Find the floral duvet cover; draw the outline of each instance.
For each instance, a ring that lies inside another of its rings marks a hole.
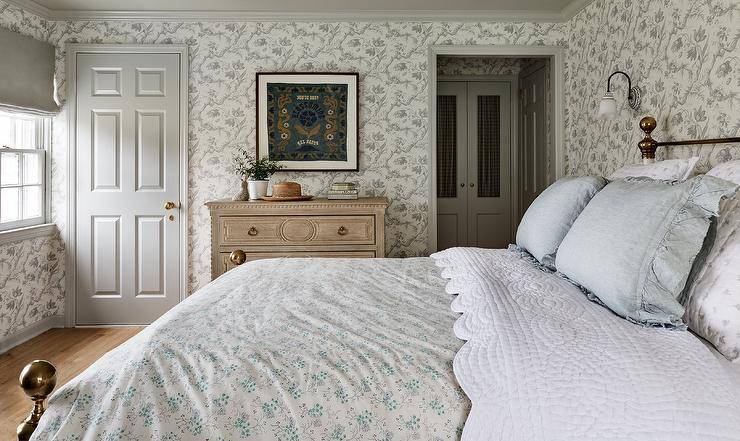
[[[458,440],[471,404],[459,387],[452,370],[453,358],[464,342],[456,338],[452,328],[458,314],[450,310],[451,298],[435,264],[428,258],[405,259],[277,259],[252,262],[231,271],[198,291],[129,341],[109,353],[54,394],[34,436],[34,440],[232,440],[247,439],[298,440]]]

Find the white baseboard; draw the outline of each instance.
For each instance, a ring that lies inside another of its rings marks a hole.
[[[65,327],[65,316],[52,316],[44,319],[18,331],[13,334],[4,337],[0,339],[0,354],[2,354],[16,346],[23,343],[48,330],[54,328],[61,328]]]

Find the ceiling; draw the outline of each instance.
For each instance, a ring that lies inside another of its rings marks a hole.
[[[133,18],[170,19],[211,19],[234,20],[240,19],[349,20],[491,20],[563,21],[569,19],[593,0],[456,0],[452,2],[447,0],[266,0],[172,0],[8,0],[18,6],[50,19],[78,18],[101,19],[129,19]]]

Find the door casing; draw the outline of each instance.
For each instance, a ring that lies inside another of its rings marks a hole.
[[[437,207],[436,158],[437,80],[437,57],[442,56],[489,56],[513,58],[550,58],[552,111],[551,116],[551,143],[553,150],[551,179],[556,180],[565,174],[564,136],[565,131],[564,120],[564,67],[565,49],[557,46],[501,45],[429,45],[427,65],[429,88],[429,131],[428,158],[430,166],[427,253],[437,252]],[[512,169],[512,182],[519,182],[517,155],[512,155],[514,163]],[[512,133],[512,145],[518,145],[517,129],[515,127]],[[512,200],[517,202],[519,195],[515,184],[512,194]],[[514,99],[518,103],[518,96]],[[512,225],[516,225],[515,219]]]
[[[180,220],[181,224],[180,237],[181,244],[179,260],[180,280],[180,300],[182,301],[187,295],[189,277],[188,270],[188,215],[189,209],[188,190],[188,47],[183,44],[159,45],[94,44],[67,44],[66,73],[68,119],[67,124],[68,135],[67,156],[67,227],[63,236],[66,250],[66,284],[65,319],[67,327],[76,327],[76,236],[76,219],[77,205],[76,200],[77,184],[76,143],[77,108],[76,97],[76,56],[81,53],[96,54],[178,54],[180,62],[179,67],[180,128],[179,139],[180,165]]]

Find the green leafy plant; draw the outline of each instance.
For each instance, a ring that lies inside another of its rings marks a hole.
[[[283,168],[278,162],[271,160],[267,157],[258,159],[247,151],[246,147],[241,147],[234,156],[234,166],[236,173],[244,179],[259,181],[260,180],[267,180],[275,173]]]

